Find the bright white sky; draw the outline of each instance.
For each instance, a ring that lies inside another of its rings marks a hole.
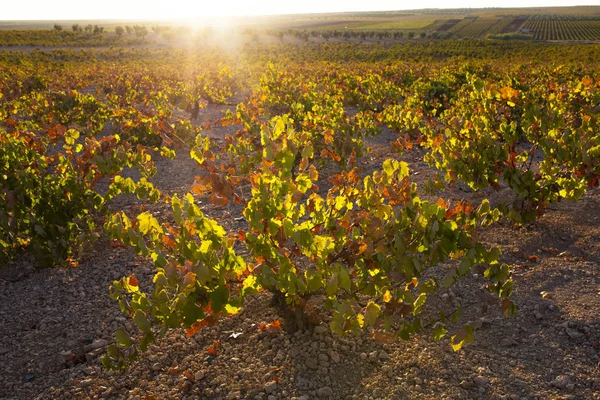
[[[418,1],[398,0],[296,0],[292,1],[284,0],[273,1],[261,0],[257,1],[239,0],[202,0],[196,1],[174,0],[8,0],[1,0],[0,5],[0,20],[59,20],[82,19],[153,19],[186,18],[216,16],[234,16],[349,11],[402,10],[418,8],[436,8],[529,7],[581,5],[600,5],[600,0],[423,0]]]

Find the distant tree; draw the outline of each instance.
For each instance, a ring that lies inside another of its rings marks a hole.
[[[281,43],[282,42],[283,42],[284,37],[284,33],[283,31],[279,31],[277,34],[277,36]]]
[[[58,31],[62,31],[63,28],[62,25],[56,24],[54,24],[54,30]]]
[[[137,37],[139,38],[143,38],[148,34],[148,30],[146,26],[143,26],[135,25],[133,28]]]
[[[79,32],[80,26],[79,28],[79,24],[73,24],[72,27],[73,32]]]
[[[408,34],[408,38],[410,39],[414,38],[415,34],[414,32],[409,32]]]
[[[94,27],[90,24],[88,24],[85,28],[85,32],[90,33],[92,32],[93,28]]]
[[[125,25],[125,29],[128,35],[132,34],[133,30],[132,27],[127,25],[126,27]]]
[[[98,34],[101,33],[100,27],[97,26],[99,25],[94,25],[93,32],[94,34]]]
[[[420,36],[422,39],[426,37],[426,33],[425,32],[421,32],[420,35]]]
[[[124,28],[120,26],[118,26],[115,28],[115,32],[117,36],[117,37],[121,37],[124,33]]]

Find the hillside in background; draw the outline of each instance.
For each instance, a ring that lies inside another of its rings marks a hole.
[[[419,38],[473,38],[528,39],[546,41],[600,41],[600,6],[575,6],[570,7],[517,8],[449,9],[431,9],[400,11],[335,13],[226,18],[215,18],[163,21],[17,21],[0,21],[0,30],[18,30],[51,29],[57,24],[69,31],[73,24],[84,26],[91,24],[103,26],[108,31],[114,31],[117,26],[129,24],[134,25],[185,27],[205,30],[207,26],[221,28],[225,26],[258,34],[266,33],[274,36],[296,32],[304,32],[312,37],[336,37],[336,33],[346,33],[345,39],[358,38],[364,40],[369,37],[388,37],[397,39],[409,36]]]

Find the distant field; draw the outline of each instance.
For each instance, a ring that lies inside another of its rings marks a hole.
[[[55,23],[61,25],[68,32],[73,24],[86,25],[92,23],[104,27],[106,31],[113,32],[117,26],[136,25],[188,26],[192,28],[201,29],[207,26],[230,26],[241,30],[250,30],[257,33],[264,32],[273,36],[291,31],[300,31],[315,37],[337,37],[347,30],[355,37],[367,32],[373,37],[387,30],[389,38],[393,32],[400,34],[412,33],[420,37],[446,37],[479,39],[494,37],[560,41],[600,41],[600,6],[579,6],[575,7],[514,8],[452,9],[434,9],[403,11],[334,13],[251,17],[227,19],[195,19],[171,21],[117,21],[113,20],[95,21],[0,21],[0,30],[44,30],[53,29]]]
[[[394,20],[378,22],[366,22],[362,24],[357,27],[353,27],[353,29],[370,30],[417,30],[422,29],[432,24],[435,20],[430,18],[428,19],[412,19]]]
[[[293,16],[282,19],[266,17],[253,25],[273,29],[299,29],[323,31],[337,31],[341,30],[360,31],[413,31],[417,33],[442,33],[449,34],[457,38],[471,38],[480,39],[495,35],[518,34],[523,38],[530,38],[536,40],[562,40],[575,41],[580,40],[591,41],[600,40],[600,6],[580,6],[578,7],[511,8],[413,10],[409,13],[399,11],[395,12],[347,13]]]
[[[533,36],[537,40],[600,40],[600,20],[559,20],[538,19],[534,20],[527,20],[524,26]]]

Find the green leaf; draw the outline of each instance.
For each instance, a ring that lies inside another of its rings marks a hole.
[[[394,165],[398,162],[395,160],[390,159],[386,159],[383,163],[382,168],[383,166],[383,171],[384,171],[386,175],[391,176],[394,172],[396,169],[396,165]]]
[[[137,216],[139,230],[141,234],[145,235],[146,234],[151,230],[154,225],[158,225],[158,223],[154,217],[148,212],[146,212],[141,214]]]
[[[68,145],[72,145],[76,142],[74,141],[79,138],[80,134],[77,130],[73,129],[70,129],[65,132],[64,136],[65,142]]]
[[[190,157],[194,160],[199,164],[203,164],[205,160],[205,158],[201,148],[197,146],[194,146],[190,152]]]
[[[380,306],[373,302],[369,302],[367,305],[365,312],[365,321],[368,326],[374,326],[379,316],[381,310]]]
[[[469,326],[465,326],[460,332],[455,335],[451,337],[450,344],[454,351],[458,351],[467,343],[473,343],[473,328]]]
[[[329,296],[333,296],[337,294],[338,288],[338,275],[334,274],[329,280],[327,283],[326,290],[326,294]]]
[[[306,270],[305,275],[307,282],[308,290],[311,292],[315,292],[321,288],[323,287],[323,282],[322,277],[318,274],[314,268],[310,268]]]
[[[135,313],[133,320],[140,330],[146,333],[150,332],[151,330],[151,326],[144,312],[138,309]]]
[[[438,322],[434,326],[432,333],[433,339],[436,343],[437,342],[447,334],[447,330],[445,329],[444,325]]]
[[[117,358],[119,355],[119,351],[117,347],[113,344],[112,344],[107,347],[107,353],[112,357]]]
[[[123,328],[119,328],[116,332],[115,334],[117,343],[118,344],[123,347],[129,347],[132,345],[132,341],[129,335]]]
[[[340,268],[338,274],[338,280],[339,286],[343,289],[347,291],[350,291],[351,287],[351,280],[350,275],[348,271],[344,266],[340,266]]]
[[[449,288],[453,286],[456,281],[458,277],[457,271],[454,267],[447,272],[447,273],[443,280],[443,283],[444,287]]]
[[[218,313],[222,311],[224,307],[228,302],[229,298],[229,293],[227,287],[223,286],[219,286],[213,290],[210,295],[211,308],[214,313]]]
[[[410,172],[409,167],[407,163],[403,161],[401,161],[399,165],[400,166],[398,175],[398,179],[401,180],[409,176]]]
[[[101,357],[101,362],[105,369],[110,370],[112,366],[112,363],[110,359],[107,355],[103,355],[105,356]]]
[[[413,314],[415,316],[421,313],[424,306],[426,302],[427,297],[426,293],[421,293],[415,301],[414,303]]]

